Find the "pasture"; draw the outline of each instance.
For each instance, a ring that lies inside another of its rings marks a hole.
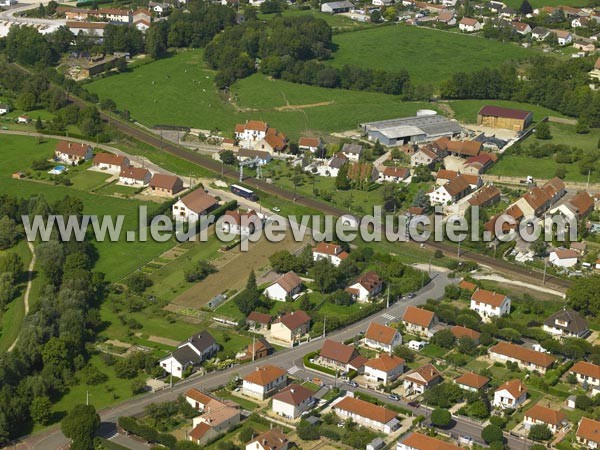
[[[477,123],[477,112],[485,105],[491,105],[523,110],[532,111],[534,115],[533,120],[536,122],[547,116],[551,116],[564,118],[564,115],[556,111],[538,105],[502,100],[455,100],[446,102],[454,112],[454,118],[463,123]]]
[[[381,27],[335,35],[333,40],[338,47],[331,64],[340,67],[347,64],[367,68],[374,68],[392,71],[407,70],[413,82],[419,84],[427,83],[436,84],[449,78],[456,72],[473,71],[487,67],[494,67],[508,60],[519,60],[527,58],[533,51],[522,48],[515,44],[489,40],[479,36],[466,35],[457,33],[403,25]]]
[[[398,97],[385,94],[322,88],[275,80],[256,74],[235,83],[231,90],[231,101],[215,89],[213,82],[214,72],[205,69],[202,59],[202,51],[190,50],[166,59],[145,64],[129,72],[97,80],[85,86],[92,92],[96,92],[101,98],[112,98],[120,109],[128,109],[132,117],[148,126],[159,124],[186,126],[209,130],[222,130],[226,136],[232,134],[235,124],[250,119],[263,120],[280,129],[293,138],[312,133],[321,134],[352,129],[361,121],[370,121],[415,114],[416,110],[428,106],[424,103],[402,102]]]

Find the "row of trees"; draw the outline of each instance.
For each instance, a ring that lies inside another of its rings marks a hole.
[[[22,434],[32,422],[47,423],[50,418],[50,404],[55,401],[77,380],[72,375],[87,366],[88,354],[85,345],[92,340],[101,324],[97,306],[104,293],[104,283],[103,274],[90,271],[97,257],[94,247],[88,242],[62,242],[56,237],[48,242],[36,244],[37,266],[44,277],[45,283],[38,301],[24,320],[20,331],[18,343],[13,351],[0,356],[0,445]],[[52,205],[42,197],[32,197],[27,202],[5,196],[0,200],[0,209],[10,217],[20,214],[39,214],[45,217],[50,213],[82,215],[83,205],[79,200],[67,197]]]

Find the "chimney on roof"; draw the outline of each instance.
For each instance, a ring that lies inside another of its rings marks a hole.
[[[295,389],[293,388],[289,390],[291,391],[290,392],[293,394],[295,393]]]
[[[519,392],[522,392],[522,385],[523,384],[519,383]]]

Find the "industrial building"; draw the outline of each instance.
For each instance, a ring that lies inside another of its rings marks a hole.
[[[396,146],[431,141],[443,137],[452,137],[460,135],[462,131],[462,127],[456,122],[438,114],[432,110],[419,110],[416,116],[360,124],[359,126],[367,135],[369,140],[374,141],[378,140],[382,145],[391,146]]]

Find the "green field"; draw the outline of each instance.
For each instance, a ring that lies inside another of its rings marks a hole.
[[[9,176],[14,172],[20,170],[28,170],[33,159],[48,158],[52,153],[57,141],[49,140],[39,143],[37,139],[23,136],[0,135],[0,146],[3,152],[3,159],[0,168],[0,192],[12,193],[25,198],[36,195],[42,195],[51,203],[59,200],[68,195],[80,198],[84,203],[84,213],[102,215],[109,214],[114,217],[120,215],[124,215],[123,230],[138,230],[138,206],[146,205],[151,210],[156,207],[156,203],[147,203],[136,200],[122,199],[89,193],[76,188],[26,180],[15,180]],[[105,273],[109,282],[118,280],[160,254],[172,246],[172,242],[159,243],[150,239],[146,242],[125,242],[125,233],[121,232],[121,239],[118,243],[110,242],[108,238],[103,242],[95,242],[99,257],[94,269]],[[94,183],[99,180],[95,178]]]
[[[342,15],[336,15],[324,13],[313,9],[306,10],[288,9],[281,13],[282,16],[287,17],[295,17],[311,15],[324,20],[331,26],[334,31],[348,31],[361,29],[374,26],[373,24],[359,22]],[[258,18],[262,20],[269,20],[277,16],[277,14],[265,14],[259,13]]]
[[[563,165],[567,170],[565,181],[587,182],[587,174],[581,174],[577,163],[570,164],[558,164],[551,158],[533,158],[521,155],[505,155],[492,168],[488,173],[493,175],[508,176],[526,176],[530,175],[536,178],[546,179],[553,177],[558,166]],[[524,147],[531,146],[534,142],[540,145],[548,144],[562,144],[587,150],[596,149],[600,136],[600,130],[592,128],[589,134],[575,134],[575,126],[555,123],[550,123],[552,139],[548,140],[537,140],[533,135],[520,144]],[[596,171],[591,173],[590,182],[600,182],[600,174]]]
[[[377,120],[415,114],[416,110],[429,106],[424,103],[402,102],[398,97],[384,94],[321,88],[275,80],[257,74],[239,81],[232,86],[233,103],[217,92],[213,83],[214,72],[203,69],[202,51],[186,51],[175,56],[144,65],[127,73],[99,79],[85,86],[92,92],[96,93],[102,98],[112,98],[121,109],[129,109],[133,118],[149,126],[159,124],[178,125],[210,130],[218,129],[231,136],[236,123],[250,119],[263,120],[294,138],[304,134],[317,133],[322,134],[356,128],[359,122]],[[140,95],[140,89],[155,93]]]
[[[523,110],[532,111],[534,115],[533,120],[537,121],[547,116],[551,116],[564,118],[564,115],[556,111],[541,106],[517,102],[501,100],[457,100],[453,101],[449,101],[448,104],[455,114],[454,118],[461,122],[468,123],[477,123],[477,112],[485,105],[492,105]]]
[[[448,78],[454,73],[462,71],[472,71],[486,67],[494,67],[508,60],[515,60],[527,58],[531,51],[512,44],[456,33],[402,25],[375,28],[349,33],[345,33],[334,36],[334,43],[339,46],[331,63],[339,67],[348,64],[362,67],[396,71],[407,69],[414,83],[429,83],[436,84]]]
[[[539,7],[550,6],[554,7],[559,6],[586,7],[590,4],[586,1],[578,0],[531,0],[529,2],[534,9]],[[509,7],[517,9],[521,6],[522,0],[508,0],[503,2]]]

